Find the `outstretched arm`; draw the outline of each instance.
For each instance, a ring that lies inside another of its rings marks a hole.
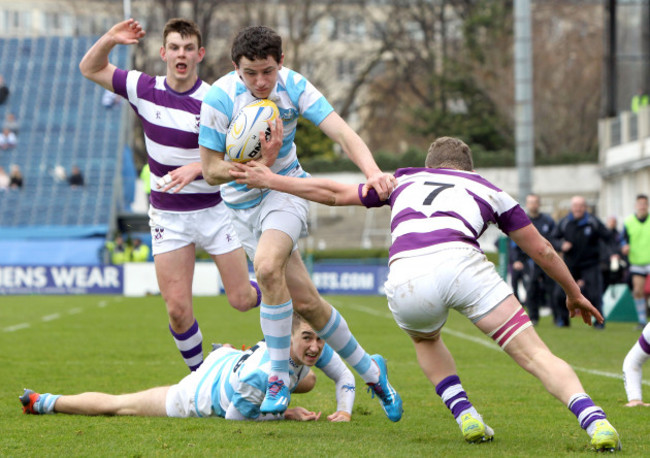
[[[523,228],[513,231],[508,234],[513,241],[527,254],[554,280],[562,287],[567,297],[566,301],[571,317],[581,315],[586,324],[591,325],[592,315],[600,323],[605,322],[602,316],[597,310],[582,294],[579,287],[573,278],[566,265],[549,242],[541,235],[533,225],[529,224]]]
[[[244,164],[234,164],[233,168],[230,173],[238,183],[257,188],[268,188],[288,193],[316,202],[332,206],[355,205],[362,205],[358,192],[358,186],[340,183],[333,180],[313,178],[301,178],[284,176],[273,173],[269,168],[256,161],[251,161]]]
[[[144,37],[146,33],[140,24],[133,19],[128,19],[115,25],[107,32],[89,49],[82,59],[79,65],[80,71],[85,77],[111,91],[115,91],[112,84],[113,73],[117,67],[110,63],[108,58],[111,51],[115,45],[120,44],[129,45],[138,43],[140,38]]]
[[[359,168],[366,175],[367,182],[362,191],[364,198],[369,189],[373,188],[382,200],[386,200],[396,186],[397,182],[392,174],[385,173],[380,170],[375,161],[370,150],[361,138],[336,112],[332,112],[320,123],[319,128],[330,138],[339,144],[345,153]]]

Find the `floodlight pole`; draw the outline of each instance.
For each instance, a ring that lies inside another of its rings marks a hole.
[[[516,151],[516,164],[518,172],[518,198],[521,203],[525,202],[526,195],[532,192],[532,171],[534,164],[534,124],[532,78],[533,73],[532,58],[532,42],[531,9],[530,0],[514,0],[514,28],[515,38],[514,43],[515,101],[515,129]]]

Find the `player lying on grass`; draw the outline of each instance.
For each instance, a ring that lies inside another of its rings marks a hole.
[[[644,328],[641,335],[629,351],[624,360],[623,366],[624,384],[628,400],[627,407],[643,406],[650,407],[650,403],[643,402],[642,397],[642,367],[650,358],[650,322]]]
[[[220,346],[212,352],[198,370],[191,373],[175,385],[158,387],[136,393],[118,395],[90,392],[74,395],[39,394],[27,389],[20,398],[24,413],[33,414],[62,413],[84,415],[114,415],[188,417],[223,417],[229,420],[262,420],[285,419],[306,421],[319,419],[320,414],[301,407],[287,409],[283,415],[260,414],[259,406],[264,398],[270,366],[270,361],[265,341],[260,341],[248,350],[240,351],[228,345]],[[336,386],[337,411],[327,417],[331,422],[350,421],[355,394],[355,380],[353,375],[337,354],[319,338],[311,327],[298,315],[294,313],[292,326],[290,360],[291,366],[290,389],[298,393],[309,392],[314,386],[317,378],[310,368],[315,365],[334,381]]]
[[[494,431],[486,425],[468,398],[460,382],[453,357],[442,341],[441,330],[451,308],[466,316],[482,331],[491,338],[522,367],[539,379],[547,390],[570,409],[590,436],[592,445],[599,450],[621,449],[618,434],[606,419],[606,415],[585,392],[576,374],[568,364],[551,353],[534,329],[530,320],[508,284],[502,279],[480,249],[478,239],[490,224],[495,224],[508,235],[552,278],[560,284],[567,296],[567,306],[572,317],[581,315],[585,323],[591,325],[592,316],[602,323],[603,317],[583,295],[563,262],[547,240],[543,238],[531,223],[525,212],[514,199],[474,172],[471,150],[459,139],[443,137],[432,143],[426,159],[426,168],[405,168],[396,170],[397,187],[386,201],[381,201],[374,191],[363,185],[347,185],[326,179],[286,177],[271,173],[266,167],[256,162],[236,166],[238,170],[231,174],[249,187],[271,188],[329,205],[363,205],[367,207],[390,205],[392,209],[391,226],[390,270],[385,287],[389,306],[396,322],[412,339],[420,366],[454,416],[467,441],[480,442],[492,439]]]

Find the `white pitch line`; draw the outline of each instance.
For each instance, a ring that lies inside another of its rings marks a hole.
[[[47,315],[42,317],[42,321],[47,322],[60,318],[62,316],[58,313],[53,313],[55,314]]]
[[[21,323],[19,324],[7,327],[3,329],[3,332],[12,332],[23,329],[29,328],[31,325],[28,323]]]
[[[445,327],[441,330],[447,334],[466,340],[471,341],[496,351],[501,351],[500,347],[492,341],[485,338],[473,336]],[[582,372],[614,379],[623,380],[623,375],[615,373],[579,367],[574,365],[570,366],[576,371]],[[388,318],[392,318],[392,314],[381,313],[369,307],[353,305],[346,305],[347,307],[373,315]],[[641,381],[643,385],[650,386],[650,381],[645,380]]]

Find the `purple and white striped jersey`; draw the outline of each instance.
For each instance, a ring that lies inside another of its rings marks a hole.
[[[497,224],[500,229],[507,234],[530,224],[530,220],[524,211],[513,198],[476,173],[450,169],[404,168],[394,172],[399,183],[387,201],[380,201],[376,192],[372,189],[364,199],[361,194],[363,185],[359,185],[359,197],[367,208],[391,205],[391,227],[392,243],[389,252],[390,262],[401,258],[418,256],[428,254],[444,248],[470,246],[481,252],[478,239],[491,223]]]
[[[113,75],[113,88],[117,94],[127,99],[141,120],[144,132],[146,147],[151,174],[150,182],[151,186],[150,202],[153,207],[160,210],[179,212],[195,211],[216,206],[222,201],[218,186],[210,186],[201,175],[177,193],[168,192],[164,193],[157,190],[156,181],[170,171],[187,164],[200,161],[199,147],[198,143],[201,102],[211,86],[199,79],[188,92],[178,93],[169,87],[164,76],[153,77],[142,72],[116,69]]]

